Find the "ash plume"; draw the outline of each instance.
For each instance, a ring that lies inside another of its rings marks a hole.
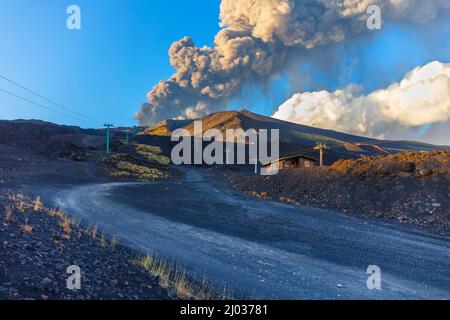
[[[148,95],[149,103],[145,103],[136,115],[141,125],[147,125],[168,118],[196,118],[214,111],[222,110],[226,105],[227,101],[238,93],[243,84],[266,79],[286,67],[287,57],[300,49],[309,49],[342,41],[347,38],[367,33],[366,22],[367,17],[366,8],[372,4],[379,5],[382,10],[384,20],[403,20],[417,23],[421,23],[434,18],[440,10],[450,7],[450,0],[300,0],[223,0],[220,9],[221,29],[216,36],[212,47],[197,47],[192,39],[187,37],[173,43],[169,51],[170,63],[177,70],[168,80],[159,82]]]

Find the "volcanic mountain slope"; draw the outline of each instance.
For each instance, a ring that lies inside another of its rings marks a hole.
[[[161,122],[147,129],[144,133],[149,135],[162,136],[170,136],[172,132],[185,126],[189,125],[192,121],[193,120],[179,120],[169,119]]]
[[[0,144],[20,146],[27,146],[32,147],[36,145],[45,143],[50,141],[59,140],[65,141],[76,144],[97,144],[103,134],[101,130],[91,129],[82,129],[78,127],[59,125],[39,120],[16,120],[10,121],[4,120],[0,120]],[[93,140],[99,140],[97,141],[91,141],[92,143],[87,142],[85,137],[100,137],[97,139],[90,139]]]
[[[237,129],[241,128],[244,130],[253,129],[257,130],[264,129],[280,129],[280,151],[282,156],[294,155],[295,154],[315,155],[315,151],[311,150],[318,142],[325,143],[332,149],[327,152],[326,162],[333,162],[340,158],[355,158],[364,155],[370,156],[383,155],[404,151],[427,150],[445,149],[448,147],[441,147],[417,142],[403,141],[385,141],[356,136],[335,131],[306,126],[284,121],[260,115],[244,110],[242,111],[230,111],[214,113],[198,120],[202,120],[202,133],[210,129],[217,129],[224,133],[228,129]],[[152,135],[168,136],[176,129],[183,128],[194,135],[194,125],[193,120],[167,120],[149,128],[145,133]]]
[[[83,148],[101,145],[104,141],[101,130],[87,129],[82,129],[78,127],[64,126],[38,120],[22,120],[6,121],[2,120],[0,123],[0,146],[7,146],[21,150],[28,150],[50,158],[69,158],[76,159],[81,156]]]

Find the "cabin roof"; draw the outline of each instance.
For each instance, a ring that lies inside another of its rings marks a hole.
[[[302,158],[310,160],[316,162],[317,160],[315,158],[303,155],[295,155],[293,156],[283,157],[270,162],[265,164],[263,164],[263,167],[270,165],[273,163],[279,162],[281,161],[293,159],[298,158]]]

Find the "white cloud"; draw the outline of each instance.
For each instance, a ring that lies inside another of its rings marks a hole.
[[[442,123],[448,123],[450,129],[450,64],[435,61],[416,68],[407,74],[402,81],[393,84],[386,88],[375,91],[367,95],[362,94],[361,88],[354,85],[332,92],[325,91],[298,93],[279,107],[273,117],[280,119],[307,125],[378,138],[401,139],[413,139],[422,140],[427,139],[431,142],[442,141],[442,137],[434,137],[426,134],[424,126],[432,132],[434,126],[442,127]],[[450,144],[450,130],[448,128],[445,142]]]

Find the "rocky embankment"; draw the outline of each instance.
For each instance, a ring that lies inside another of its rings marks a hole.
[[[402,223],[409,223],[450,229],[450,151],[434,151],[432,152],[414,152],[402,153],[381,157],[366,157],[356,160],[341,160],[328,167],[322,168],[312,168],[295,171],[281,171],[278,175],[265,177],[239,173],[226,173],[227,178],[234,187],[249,194],[265,199],[309,206],[337,209],[345,213],[351,213],[380,218],[394,219]]]
[[[0,197],[0,300],[37,299],[68,299],[106,299],[110,300],[147,299],[169,299],[168,290],[161,287],[157,278],[136,263],[139,258],[137,253],[121,245],[119,239],[105,237],[95,226],[84,228],[61,211],[45,208],[39,199],[31,200],[21,195]],[[67,273],[68,267],[75,265],[81,269],[81,290],[71,290],[67,288],[67,279],[72,275]]]

